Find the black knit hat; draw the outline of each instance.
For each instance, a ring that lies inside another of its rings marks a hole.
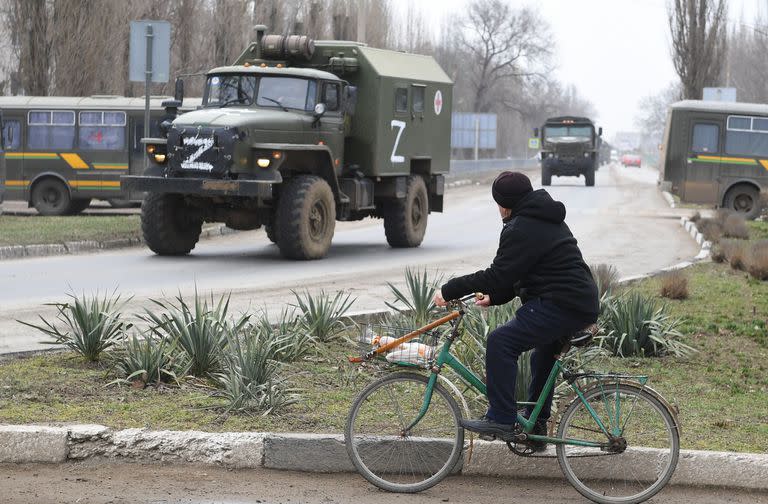
[[[492,194],[494,199],[501,207],[511,209],[527,194],[533,191],[530,180],[524,173],[516,172],[504,171],[496,177],[492,185]]]

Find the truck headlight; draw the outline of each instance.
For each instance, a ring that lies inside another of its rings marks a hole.
[[[590,153],[589,152],[585,152],[584,155],[585,159],[586,158],[590,157]]]
[[[166,154],[164,153],[155,153],[153,156],[156,163],[161,164],[165,163],[166,159]]]
[[[261,158],[257,159],[257,165],[261,168],[268,168],[271,162],[270,159],[266,158]]]

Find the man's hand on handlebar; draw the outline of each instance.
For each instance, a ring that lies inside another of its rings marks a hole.
[[[475,305],[483,307],[487,307],[491,305],[491,300],[489,295],[485,294],[478,294],[480,293],[474,295],[475,299]],[[442,291],[437,291],[432,301],[439,307],[443,307],[447,306],[451,302],[445,300],[442,295]],[[462,302],[466,301],[472,297],[468,295],[466,298],[462,298]]]

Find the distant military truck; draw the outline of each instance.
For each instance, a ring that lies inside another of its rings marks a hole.
[[[339,41],[315,41],[304,36],[264,35],[264,27],[258,27],[256,40],[231,65],[208,71],[202,108],[165,123],[163,138],[144,139],[151,164],[142,176],[122,176],[122,187],[149,193],[142,205],[142,228],[145,241],[155,253],[163,255],[187,254],[195,247],[203,222],[223,222],[232,229],[247,230],[263,227],[285,258],[314,259],[327,255],[337,220],[350,221],[372,216],[383,219],[387,242],[393,247],[415,247],[422,244],[429,212],[443,210],[444,177],[449,168],[452,82],[432,57],[372,48],[360,43]]]
[[[602,135],[602,127],[596,132],[593,122],[588,118],[569,116],[548,118],[541,129],[535,128],[534,135],[540,137],[541,151],[541,173],[542,185],[547,186],[551,185],[551,176],[577,176],[584,175],[586,186],[594,186],[596,169],[598,164],[599,139]]]

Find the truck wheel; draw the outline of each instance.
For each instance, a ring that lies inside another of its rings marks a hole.
[[[585,175],[585,185],[589,187],[591,187],[595,185],[595,171],[594,167],[586,171],[584,175]]]
[[[141,209],[141,221],[144,240],[148,247],[158,255],[186,255],[195,247],[202,229],[202,219],[191,215],[181,195],[175,194],[149,194],[143,202]]]
[[[761,213],[760,196],[759,191],[752,186],[741,184],[729,189],[725,196],[723,207],[727,209],[737,211],[745,214],[745,218],[752,220],[758,217]]]
[[[277,233],[278,227],[276,223],[276,212],[274,212],[270,215],[268,223],[264,227],[268,238],[271,242],[276,244],[278,240]]]
[[[545,166],[542,166],[541,177],[543,187],[544,186],[550,186],[551,184],[551,177],[552,177],[550,168]]]
[[[66,215],[69,211],[71,200],[70,194],[68,188],[63,182],[55,178],[49,177],[36,182],[32,190],[31,199],[32,204],[41,215],[50,216],[57,216]]]
[[[276,226],[272,231],[282,255],[287,258],[300,260],[317,259],[324,257],[327,253],[331,243],[335,228],[336,211],[333,193],[328,183],[320,177],[303,175],[294,178],[285,183],[281,191],[277,205]]]
[[[67,215],[77,215],[81,213],[90,206],[91,202],[91,198],[78,198],[76,199],[72,199],[70,203]]]
[[[423,178],[419,176],[409,176],[406,183],[406,196],[402,199],[397,199],[389,203],[385,209],[384,218],[385,235],[388,243],[391,247],[397,248],[418,247],[423,240],[426,230],[429,211],[429,203],[426,185]]]

